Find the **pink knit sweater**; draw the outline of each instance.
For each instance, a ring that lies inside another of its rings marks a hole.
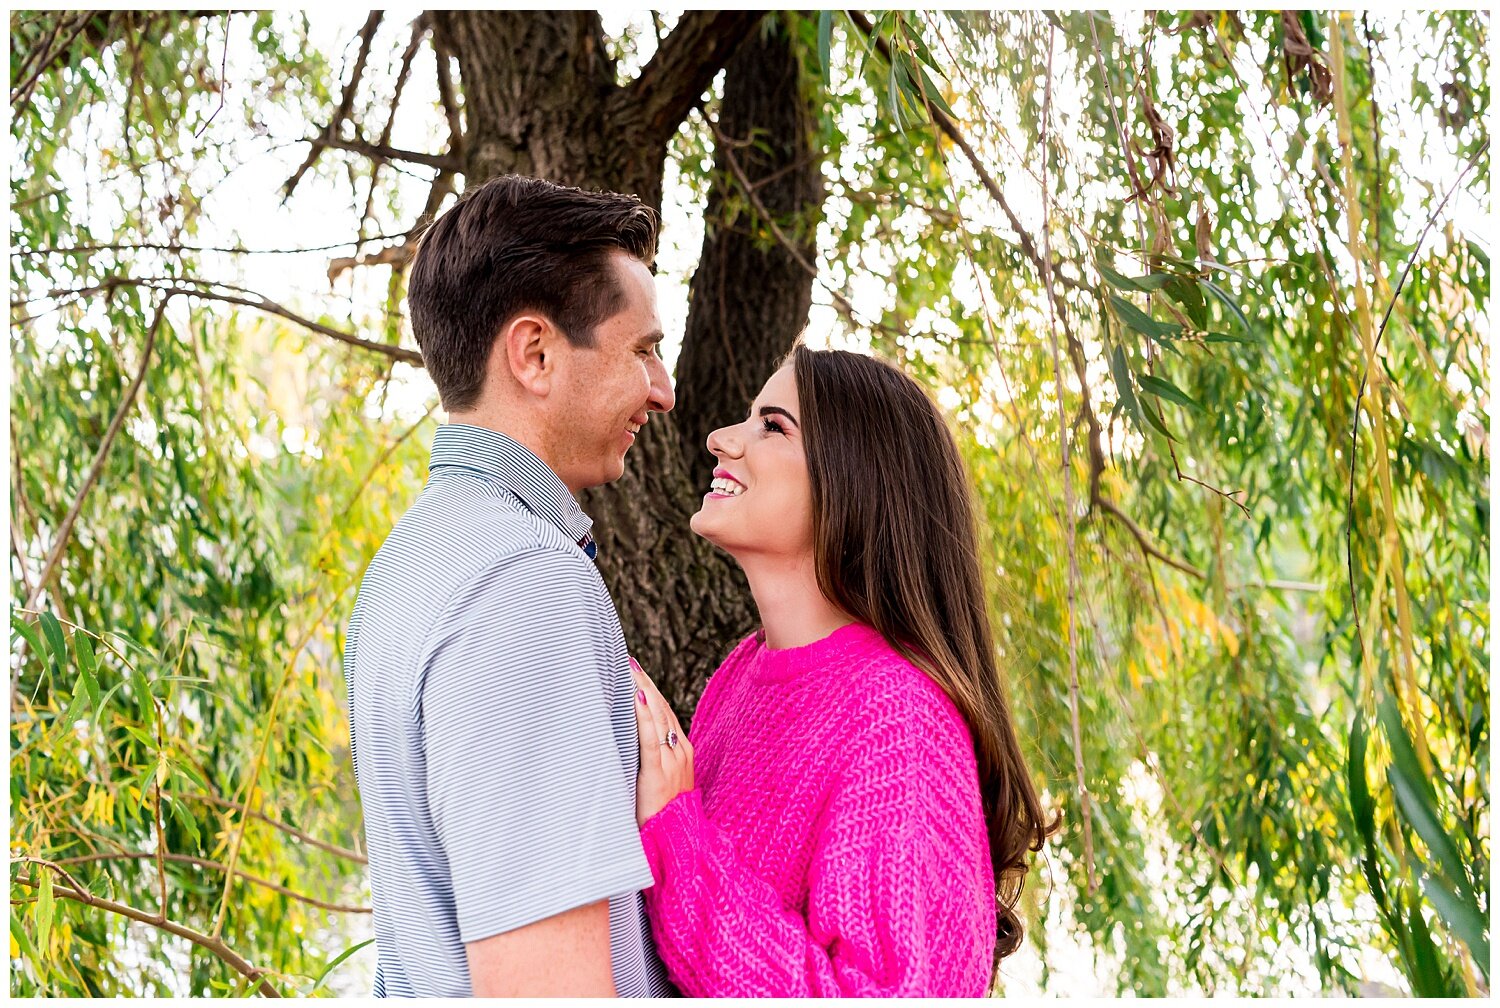
[[[982,996],[986,989],[996,937],[995,891],[970,733],[960,714],[937,685],[901,657],[870,627],[854,624],[805,647],[770,651],[755,635],[739,643],[711,679],[693,718],[696,789],[678,796],[642,827],[642,839],[656,884],[644,894],[656,942],[673,980],[688,996]]]

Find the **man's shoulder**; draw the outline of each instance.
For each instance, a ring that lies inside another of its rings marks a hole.
[[[555,526],[530,512],[513,495],[464,493],[459,487],[429,484],[394,525],[371,562],[371,570],[396,569],[406,576],[461,582],[486,567],[519,555],[533,553],[552,556],[565,566],[580,549]]]

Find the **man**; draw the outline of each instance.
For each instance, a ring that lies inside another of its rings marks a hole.
[[[595,566],[591,522],[575,501],[579,491],[620,477],[628,449],[652,413],[671,410],[675,394],[656,347],[662,338],[651,267],[657,239],[655,213],[631,197],[573,189],[508,175],[466,194],[423,237],[407,289],[412,328],[450,420],[435,433],[428,483],[374,557],[361,584],[348,629],[345,658],[356,774],[364,810],[378,957],[376,996],[653,996],[673,993],[652,943],[639,891],[652,883],[634,818],[639,757],[632,677],[617,614]]]

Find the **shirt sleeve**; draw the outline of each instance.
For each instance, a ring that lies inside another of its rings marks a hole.
[[[428,652],[419,702],[429,806],[451,878],[461,938],[469,943],[652,884],[635,820],[633,786],[616,743],[610,717],[607,618],[598,608],[609,604],[583,557],[544,548],[513,556],[484,571],[455,596]]]

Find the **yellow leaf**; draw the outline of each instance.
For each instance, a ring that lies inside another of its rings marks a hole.
[[[14,935],[12,934],[9,936],[10,940],[9,950],[10,948],[10,958],[15,959],[20,957],[21,951]]]

